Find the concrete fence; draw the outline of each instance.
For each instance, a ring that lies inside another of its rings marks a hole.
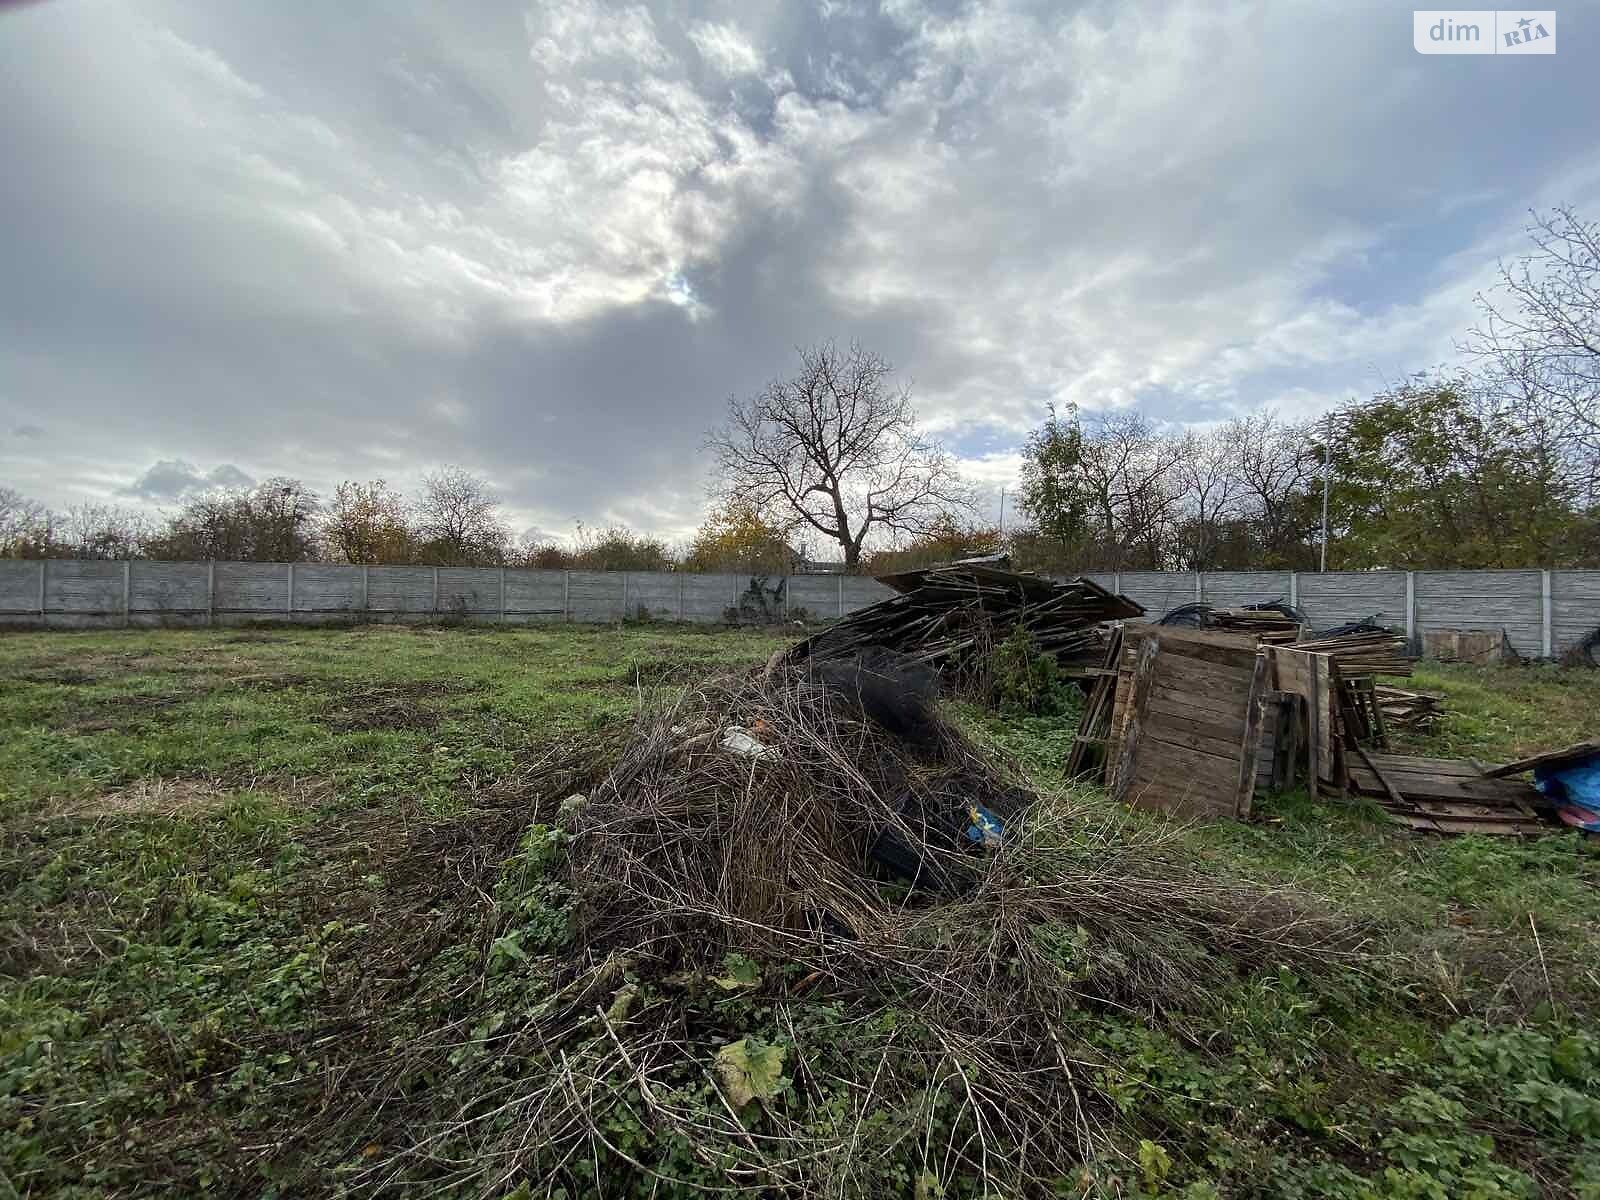
[[[627,619],[705,623],[756,623],[835,619],[893,594],[870,578],[836,575],[763,576],[677,572],[579,571],[294,563],[0,560],[0,624],[10,627],[200,626],[268,621],[316,624],[361,621],[432,621],[449,619],[512,624],[547,622],[605,623]]]
[[[454,619],[507,624],[648,620],[716,623],[835,619],[893,594],[870,578],[832,575],[763,576],[677,572],[544,571],[523,569],[206,562],[0,560],[0,623],[10,627],[198,626],[279,620],[300,623]],[[1517,652],[1528,657],[1557,657],[1600,625],[1600,570],[1532,570],[1517,571],[1094,573],[1088,577],[1139,602],[1154,616],[1192,600],[1224,605],[1283,599],[1300,606],[1317,627],[1373,616],[1417,636],[1429,629],[1504,629]]]

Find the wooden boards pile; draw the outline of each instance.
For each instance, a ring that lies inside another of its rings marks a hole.
[[[1263,643],[1294,643],[1301,636],[1302,626],[1298,620],[1272,609],[1214,608],[1209,613],[1209,626],[1228,632],[1252,634]]]
[[[1254,791],[1288,788],[1303,772],[1315,793],[1345,799],[1356,796],[1378,805],[1397,823],[1426,832],[1525,835],[1550,829],[1556,807],[1528,782],[1506,778],[1526,763],[1494,768],[1474,761],[1413,757],[1367,748],[1355,734],[1384,728],[1383,703],[1421,710],[1438,697],[1406,692],[1385,697],[1367,676],[1345,681],[1338,650],[1308,650],[1302,645],[1257,645],[1255,638],[1216,631],[1128,624],[1113,657],[1117,672],[1100,680],[1091,695],[1068,764],[1069,777],[1103,779],[1110,794],[1130,805],[1201,819],[1249,816]]]
[[[1524,835],[1549,832],[1555,805],[1527,781],[1492,776],[1489,769],[1468,760],[1437,759],[1388,754],[1359,748],[1348,764],[1350,790],[1379,804],[1393,820],[1417,830],[1442,833]]]
[[[902,593],[858,611],[789,649],[789,661],[845,656],[868,646],[882,646],[911,656],[942,671],[962,665],[1021,626],[1038,651],[1067,664],[1100,652],[1102,635],[1094,628],[1101,622],[1141,616],[1144,608],[1083,578],[1060,582],[1029,573],[1011,571],[989,562],[966,562],[878,577],[880,582]]]
[[[1386,685],[1377,685],[1374,690],[1385,726],[1389,729],[1406,728],[1426,733],[1436,727],[1443,715],[1443,697],[1437,694],[1418,692]]]
[[[1405,636],[1377,629],[1304,641],[1294,644],[1297,650],[1326,654],[1336,661],[1342,674],[1348,678],[1358,675],[1376,675],[1411,676],[1415,659],[1407,652]]]

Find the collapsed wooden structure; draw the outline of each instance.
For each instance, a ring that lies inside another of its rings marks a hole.
[[[1508,770],[1470,760],[1419,758],[1389,752],[1388,721],[1438,716],[1438,697],[1375,684],[1374,674],[1410,674],[1410,664],[1399,636],[1372,632],[1297,644],[1264,642],[1241,632],[1127,624],[1109,641],[1105,672],[1091,691],[1067,766],[1068,777],[1100,780],[1111,795],[1128,804],[1189,817],[1248,816],[1255,793],[1283,789],[1303,775],[1314,794],[1375,804],[1399,825],[1440,833],[1474,832],[1519,835],[1542,831],[1554,821],[1555,804],[1528,782],[1508,777]]]

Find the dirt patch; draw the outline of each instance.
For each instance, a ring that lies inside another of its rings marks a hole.
[[[78,667],[62,667],[53,669],[28,672],[16,676],[17,681],[38,684],[66,686],[81,686],[99,682],[101,677]]]
[[[666,684],[673,685],[703,680],[708,676],[729,669],[725,661],[708,657],[676,656],[668,658],[658,658],[629,663],[612,677],[614,681],[631,687],[636,684],[647,686]]]
[[[232,677],[225,681],[230,686],[256,691],[275,692],[310,686],[323,686],[324,681],[315,680],[309,675],[287,672],[266,672]]]
[[[66,733],[77,735],[101,733],[133,733],[145,728],[164,713],[203,694],[203,690],[187,690],[151,695],[131,695],[78,704],[70,707],[60,727]]]
[[[439,728],[442,718],[439,712],[425,703],[425,698],[444,694],[451,689],[441,685],[416,683],[389,685],[342,693],[334,699],[323,723],[336,732],[355,732],[381,730],[431,732]]]

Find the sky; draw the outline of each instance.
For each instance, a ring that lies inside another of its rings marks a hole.
[[[1390,3],[1208,0],[1086,3],[938,0],[626,3],[381,0],[44,0],[0,9],[0,482],[58,508],[86,500],[169,510],[197,490],[290,474],[327,494],[340,480],[381,478],[409,490],[430,467],[454,462],[490,479],[519,533],[619,523],[677,540],[689,535],[705,509],[703,438],[729,402],[792,368],[797,345],[856,339],[894,362],[922,417],[996,506],[999,486],[1015,481],[1020,443],[1053,401],[1091,412],[1135,407],[1161,422],[1202,426],[1265,407],[1303,418],[1450,359],[1499,260],[1521,252],[1529,210],[1566,202],[1600,215],[1600,2],[1559,8],[1555,56],[1419,56],[1412,47],[1412,10]]]

